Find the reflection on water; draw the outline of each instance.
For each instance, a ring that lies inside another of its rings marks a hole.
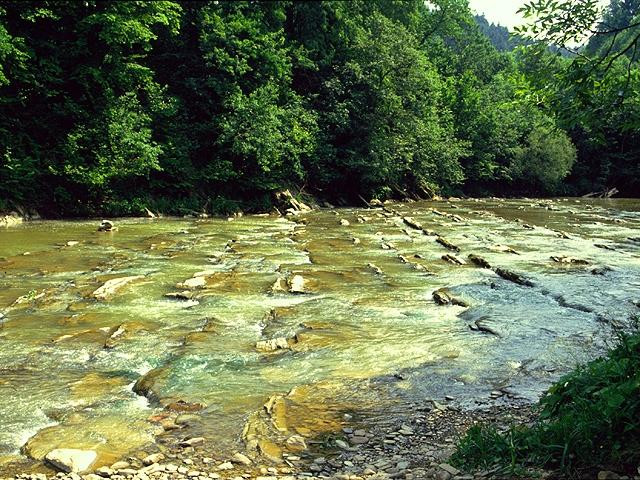
[[[561,372],[601,351],[610,335],[610,324],[623,321],[639,309],[633,302],[640,299],[640,202],[632,200],[566,200],[550,202],[489,200],[393,204],[384,209],[348,209],[313,211],[298,218],[251,216],[233,219],[129,219],[117,221],[118,232],[96,233],[97,221],[33,222],[0,232],[0,456],[17,455],[21,448],[36,459],[55,447],[94,448],[105,463],[153,439],[155,425],[146,420],[163,406],[178,401],[205,403],[202,430],[213,424],[221,449],[237,442],[245,420],[272,395],[308,384],[285,401],[297,406],[296,398],[310,397],[327,412],[337,405],[347,409],[349,393],[370,379],[406,370],[405,395],[434,398],[453,392],[465,404],[493,389],[508,387],[533,400]],[[471,252],[534,283],[533,287],[520,286],[468,261]],[[98,301],[91,294],[110,279],[142,275]],[[148,371],[153,371],[151,403],[132,391],[133,384]],[[443,287],[470,306],[437,306],[431,293]],[[461,250],[458,254],[403,220],[405,215]],[[280,338],[283,347],[272,352],[256,348],[256,342]],[[295,275],[302,276],[304,294],[280,291],[292,286]],[[442,259],[448,252],[467,263],[458,266]],[[313,426],[298,426],[303,433],[312,433]],[[334,426],[328,413],[323,428]],[[366,387],[356,401],[367,399]],[[385,400],[371,397],[371,404]]]

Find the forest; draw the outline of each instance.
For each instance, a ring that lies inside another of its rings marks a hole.
[[[474,16],[466,0],[355,0],[347,2],[243,1],[6,1],[0,1],[0,211],[20,206],[34,209],[45,216],[138,215],[147,208],[165,213],[260,211],[270,208],[276,192],[286,189],[337,204],[361,204],[361,198],[429,198],[435,195],[570,196],[616,187],[622,196],[637,196],[640,191],[640,71],[637,57],[639,0],[612,0],[604,12],[586,9],[573,12],[572,27],[564,25],[556,2],[533,1],[524,7],[538,19],[516,38]],[[566,4],[596,5],[591,1]]]

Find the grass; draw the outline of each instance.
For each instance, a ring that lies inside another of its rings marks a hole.
[[[580,367],[563,377],[546,392],[539,402],[537,419],[531,425],[513,425],[506,431],[501,431],[490,425],[473,426],[459,442],[452,461],[457,467],[468,470],[498,467],[501,473],[513,476],[527,476],[533,470],[541,468],[557,470],[578,478],[587,472],[599,469],[608,469],[620,472],[634,472],[640,462],[640,334],[636,328],[634,334],[618,333],[619,341],[605,356]]]

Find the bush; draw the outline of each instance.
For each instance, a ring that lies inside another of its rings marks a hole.
[[[640,461],[640,333],[630,334],[620,334],[620,344],[609,352],[606,356],[579,367],[552,386],[539,402],[539,418],[530,426],[513,426],[507,431],[501,433],[493,426],[474,426],[460,442],[452,460],[459,467],[473,469],[499,464],[506,472],[516,475],[524,472],[531,467],[555,468],[571,474],[604,467],[619,470],[635,469]]]

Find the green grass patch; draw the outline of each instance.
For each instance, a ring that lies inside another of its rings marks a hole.
[[[459,442],[451,462],[458,467],[469,470],[499,466],[503,473],[522,476],[532,469],[539,468],[560,470],[568,475],[576,475],[597,468],[634,472],[640,462],[640,333],[626,334],[620,333],[618,344],[603,357],[579,367],[562,378],[547,391],[539,402],[536,421],[529,425],[514,425],[504,432],[491,425],[473,426]]]

